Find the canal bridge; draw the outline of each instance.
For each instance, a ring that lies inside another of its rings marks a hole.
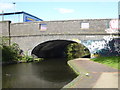
[[[8,42],[9,44],[16,43],[17,43],[24,52],[28,52],[28,55],[31,55],[32,52],[33,54],[35,50],[39,50],[44,51],[49,50],[53,50],[53,48],[58,47],[60,48],[58,50],[64,49],[63,48],[70,43],[75,42],[80,43],[84,45],[89,49],[91,53],[96,53],[96,51],[104,48],[108,47],[109,40],[111,40],[111,33],[108,33],[108,32],[111,27],[110,22],[114,20],[115,19],[82,19],[80,20],[69,20],[51,21],[43,21],[33,22],[15,23],[11,23],[11,21],[1,21],[0,24],[0,29],[2,36],[5,36],[10,38],[9,42]],[[116,47],[115,51],[119,48],[117,47]],[[119,41],[118,39],[117,37],[117,41]],[[115,40],[114,43],[116,43]],[[55,52],[57,51],[56,49]],[[118,50],[117,52],[119,52]],[[118,45],[118,42],[117,43]]]

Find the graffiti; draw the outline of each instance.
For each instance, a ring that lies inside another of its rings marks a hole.
[[[97,41],[93,40],[87,40],[89,41],[85,41],[81,42],[87,47],[88,47],[88,48],[91,53],[95,53],[100,50],[105,48],[106,47],[107,47],[106,43],[103,39],[102,41],[100,40],[95,40]]]
[[[120,46],[119,48],[120,44],[120,38],[112,38],[114,37],[110,38],[106,37],[108,38],[106,38],[102,40],[93,40],[81,41],[81,43],[85,45],[89,50],[90,52],[93,56],[91,57],[96,56],[119,56],[120,54]]]
[[[108,33],[118,33],[119,32],[118,28],[119,29],[118,25],[119,27],[118,23],[119,25],[119,20],[117,19],[113,19],[115,20],[111,20],[109,23],[109,28],[108,28],[104,30]]]
[[[108,36],[104,36],[102,40],[88,40],[84,41],[74,40],[76,41],[80,43],[81,43],[88,48],[93,58],[95,55],[95,57],[98,56],[119,56],[120,54],[120,46],[119,48],[120,44],[120,38],[117,36],[113,36],[112,33],[117,34],[119,33],[119,29],[120,29],[118,26],[120,26],[119,24],[119,20],[118,19],[114,19],[112,20],[105,25],[107,25],[106,30],[105,28],[106,33],[110,33],[110,35]]]
[[[80,43],[82,42],[78,39],[74,38],[71,40],[79,43]]]
[[[111,20],[109,24],[110,24],[110,28],[113,29],[118,29],[118,20],[116,18],[115,20]]]

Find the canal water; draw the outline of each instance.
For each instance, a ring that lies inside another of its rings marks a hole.
[[[2,69],[3,70],[2,77],[2,87],[5,88],[61,88],[65,85],[69,83],[71,81],[76,77],[78,76],[71,70],[71,68],[67,65],[67,61],[64,59],[48,59],[44,60],[38,63],[32,62],[34,63],[23,63],[11,65],[3,66]]]

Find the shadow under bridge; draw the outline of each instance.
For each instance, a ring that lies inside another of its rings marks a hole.
[[[66,58],[67,56],[65,52],[66,52],[66,48],[69,44],[73,43],[77,43],[75,41],[63,40],[51,40],[53,41],[48,41],[40,44],[38,45],[33,49],[31,54],[36,57],[41,58]]]

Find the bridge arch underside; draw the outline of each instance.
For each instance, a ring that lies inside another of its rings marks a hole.
[[[65,55],[66,47],[70,44],[74,43],[81,44],[74,41],[66,40],[49,40],[51,41],[47,41],[42,43],[38,45],[33,49],[31,53],[33,57],[34,56],[40,58],[66,58],[66,53]],[[87,57],[90,57],[90,52],[88,56],[87,54]],[[85,55],[84,57],[86,57]]]

